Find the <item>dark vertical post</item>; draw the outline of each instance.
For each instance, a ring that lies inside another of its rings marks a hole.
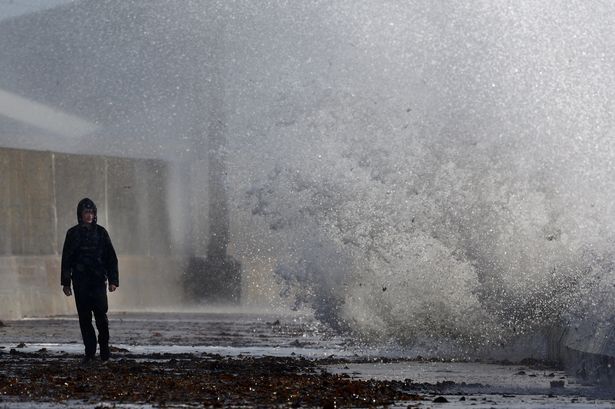
[[[208,303],[236,303],[240,301],[241,279],[241,268],[239,263],[228,255],[229,233],[229,219],[228,198],[225,181],[226,169],[225,137],[227,130],[226,124],[224,73],[225,68],[224,41],[224,24],[217,20],[213,36],[207,42],[207,49],[200,52],[206,52],[205,73],[207,78],[199,80],[207,82],[197,87],[202,90],[198,98],[202,103],[196,108],[204,111],[202,115],[197,115],[208,123],[204,127],[206,142],[206,154],[201,157],[206,160],[208,187],[207,191],[209,235],[207,247],[207,255],[205,259],[195,254],[188,266],[188,287],[196,300]]]

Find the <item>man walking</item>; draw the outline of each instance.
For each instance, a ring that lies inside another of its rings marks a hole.
[[[118,260],[108,233],[103,227],[97,224],[97,210],[93,201],[88,198],[83,198],[77,206],[77,215],[78,223],[67,231],[62,253],[61,270],[61,285],[66,296],[72,295],[71,282],[73,287],[81,332],[85,349],[85,356],[82,363],[87,364],[91,363],[95,357],[97,340],[95,331],[92,325],[92,313],[93,313],[98,331],[98,343],[100,347],[100,358],[104,363],[110,358],[108,318],[107,319],[108,304],[106,290],[106,284],[108,280],[108,290],[113,293],[119,285]]]

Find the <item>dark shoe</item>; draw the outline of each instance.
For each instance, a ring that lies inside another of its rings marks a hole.
[[[85,356],[81,361],[81,366],[91,366],[94,362],[94,357],[92,356]]]
[[[100,350],[100,357],[101,361],[105,362],[109,360],[111,353],[110,354],[110,349],[108,345],[107,346],[101,345]]]

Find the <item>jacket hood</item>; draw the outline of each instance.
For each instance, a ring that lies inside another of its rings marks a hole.
[[[84,198],[78,203],[77,210],[77,215],[78,223],[81,224],[83,223],[82,216],[82,212],[86,209],[91,209],[94,211],[94,215],[93,224],[97,224],[97,209],[95,204],[92,200],[88,198]]]

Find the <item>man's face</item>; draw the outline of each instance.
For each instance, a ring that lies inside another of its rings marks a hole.
[[[82,213],[82,218],[83,222],[87,224],[91,224],[93,222],[94,218],[94,211],[91,209],[84,209]]]

